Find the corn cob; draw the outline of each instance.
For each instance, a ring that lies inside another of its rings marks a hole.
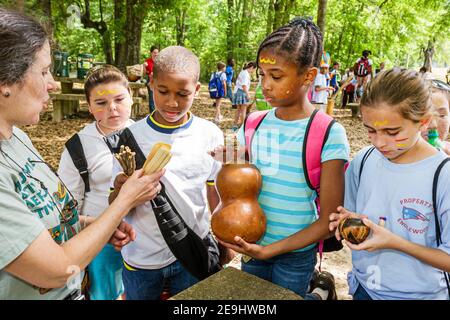
[[[171,146],[167,144],[163,143],[158,143],[154,145],[154,146],[148,156],[143,166],[144,174],[148,175],[158,171],[162,169],[169,162],[171,158],[171,154],[170,152]]]

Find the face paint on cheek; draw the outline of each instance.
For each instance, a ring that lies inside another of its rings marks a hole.
[[[276,59],[274,58],[264,57],[260,57],[260,58],[259,62],[263,64],[269,64],[273,65],[276,64]]]
[[[105,109],[103,108],[98,108],[94,110],[93,109],[91,113],[93,114],[97,114],[105,111]]]

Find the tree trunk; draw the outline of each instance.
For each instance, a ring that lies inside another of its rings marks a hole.
[[[17,0],[13,1],[14,6],[13,6],[15,10],[16,10],[23,13],[25,8],[25,1],[23,0]]]
[[[241,19],[239,23],[239,33],[238,48],[242,48],[246,46],[246,43],[247,35],[249,32],[248,28],[247,28],[249,20],[248,9],[248,0],[243,0],[243,4],[242,11]]]
[[[142,33],[142,26],[143,22],[146,12],[145,0],[127,0],[126,13],[127,18],[125,27],[126,41],[126,65],[128,66],[137,64],[141,63],[140,58],[140,53]]]
[[[106,23],[105,22],[102,16],[101,21],[95,21],[91,20],[90,13],[90,0],[85,0],[85,12],[81,16],[81,22],[85,28],[92,28],[96,30],[100,34],[102,38],[102,42],[106,63],[113,64],[112,49],[111,36]],[[102,11],[102,6],[100,1],[100,11]]]
[[[50,36],[51,39],[53,39],[53,30],[52,15],[51,4],[51,0],[39,0],[39,4],[43,13],[43,23],[45,28]]]
[[[227,0],[228,13],[227,20],[227,30],[226,28],[227,35],[226,44],[227,54],[227,59],[234,58],[234,39],[233,24],[234,18],[233,20],[234,9],[234,5],[233,0]]]
[[[187,9],[183,4],[182,8],[177,10],[176,21],[176,33],[177,45],[182,46],[184,46],[185,35],[186,29],[186,21]]]
[[[432,61],[434,53],[434,39],[428,41],[428,45],[426,49],[423,49],[424,57],[424,61],[423,68],[427,69],[426,70],[426,72],[432,72]]]
[[[317,24],[322,34],[324,40],[325,38],[325,32],[326,14],[327,0],[319,0],[318,10],[317,19]]]
[[[269,0],[269,2],[267,10],[267,22],[266,31],[266,35],[269,35],[273,30],[274,11],[274,0]]]
[[[281,26],[283,17],[284,2],[286,2],[283,0],[274,0],[274,15],[272,31],[277,29]]]
[[[293,10],[295,6],[296,2],[295,0],[285,0],[285,7],[282,21],[282,25],[283,25],[287,24],[290,20],[290,14]]]
[[[115,61],[115,65],[121,70],[125,72],[126,70],[126,49],[125,36],[123,32],[123,29],[125,25],[125,12],[126,14],[125,1],[123,0],[114,0],[114,39],[115,55],[114,53]]]

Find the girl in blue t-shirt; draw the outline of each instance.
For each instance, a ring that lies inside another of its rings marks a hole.
[[[381,73],[367,85],[361,100],[361,115],[373,146],[364,149],[355,156],[346,173],[345,208],[339,207],[338,212],[330,215],[330,230],[335,230],[341,220],[351,215],[363,218],[363,221],[372,231],[368,239],[357,245],[346,242],[352,253],[353,270],[348,275],[350,292],[355,300],[378,299],[448,299],[448,277],[441,270],[450,271],[450,187],[448,183],[450,176],[450,164],[445,164],[448,159],[446,154],[425,141],[420,132],[427,127],[431,119],[430,87],[415,71],[395,68]],[[440,175],[436,173],[442,164]],[[434,183],[437,189],[433,193]],[[437,183],[433,182],[438,175]],[[339,231],[335,234],[339,239]]]
[[[344,189],[344,164],[348,161],[349,147],[344,128],[336,122],[331,128],[330,133],[321,154],[321,212],[318,218],[315,204],[316,192],[307,186],[302,161],[302,148],[304,136],[309,119],[315,109],[306,96],[317,74],[322,52],[322,36],[317,26],[308,19],[297,18],[271,34],[261,43],[257,56],[257,63],[262,81],[262,88],[266,101],[273,106],[262,121],[252,140],[251,151],[252,162],[262,173],[262,189],[258,199],[267,219],[267,228],[259,244],[249,244],[239,237],[235,237],[235,244],[223,244],[254,259],[242,259],[242,270],[291,290],[305,297],[316,264],[317,242],[329,237],[328,216],[339,205],[343,203]],[[314,298],[331,299],[336,297],[332,282],[315,290]],[[238,134],[239,144],[244,145],[244,131],[242,126]],[[224,148],[214,150],[214,154],[222,154]]]

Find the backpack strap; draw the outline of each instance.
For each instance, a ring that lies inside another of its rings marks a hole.
[[[357,181],[360,181],[364,165],[370,155],[375,149],[375,148],[373,145],[372,147],[368,149],[365,153],[361,162],[360,168],[359,171],[359,180]]]
[[[332,117],[317,109],[315,109],[311,115],[306,128],[304,138],[302,150],[302,163],[306,182],[309,188],[315,191],[317,195],[316,199],[316,203],[318,214],[320,214],[320,205],[319,201],[320,185],[321,159],[321,155],[323,147],[328,138],[331,128],[335,121]],[[319,271],[321,271],[321,265],[323,257],[324,240],[320,240],[318,249],[319,253]]]
[[[320,192],[320,182],[321,160],[321,154],[326,141],[327,141],[331,128],[335,121],[332,117],[317,109],[312,114],[307,125],[304,138],[303,145],[302,155],[303,169],[305,173],[305,179],[309,188],[316,191],[318,196]]]
[[[89,175],[87,162],[81,142],[80,138],[78,134],[74,134],[65,144],[67,150],[84,183],[85,187],[85,192],[90,192]]]
[[[253,137],[256,131],[259,127],[265,117],[270,110],[262,110],[264,111],[259,111],[253,112],[249,114],[248,115],[244,122],[245,149],[245,154],[246,160],[250,161],[251,153],[251,145]]]
[[[441,243],[442,245],[441,233],[441,229],[439,221],[439,217],[437,211],[437,189],[439,176],[442,169],[445,164],[450,161],[450,158],[445,158],[439,165],[434,175],[433,180],[432,192],[433,210],[435,221],[436,239],[436,243],[438,247]],[[448,291],[450,298],[450,285],[449,274],[446,272],[444,272],[444,276],[445,278]]]

